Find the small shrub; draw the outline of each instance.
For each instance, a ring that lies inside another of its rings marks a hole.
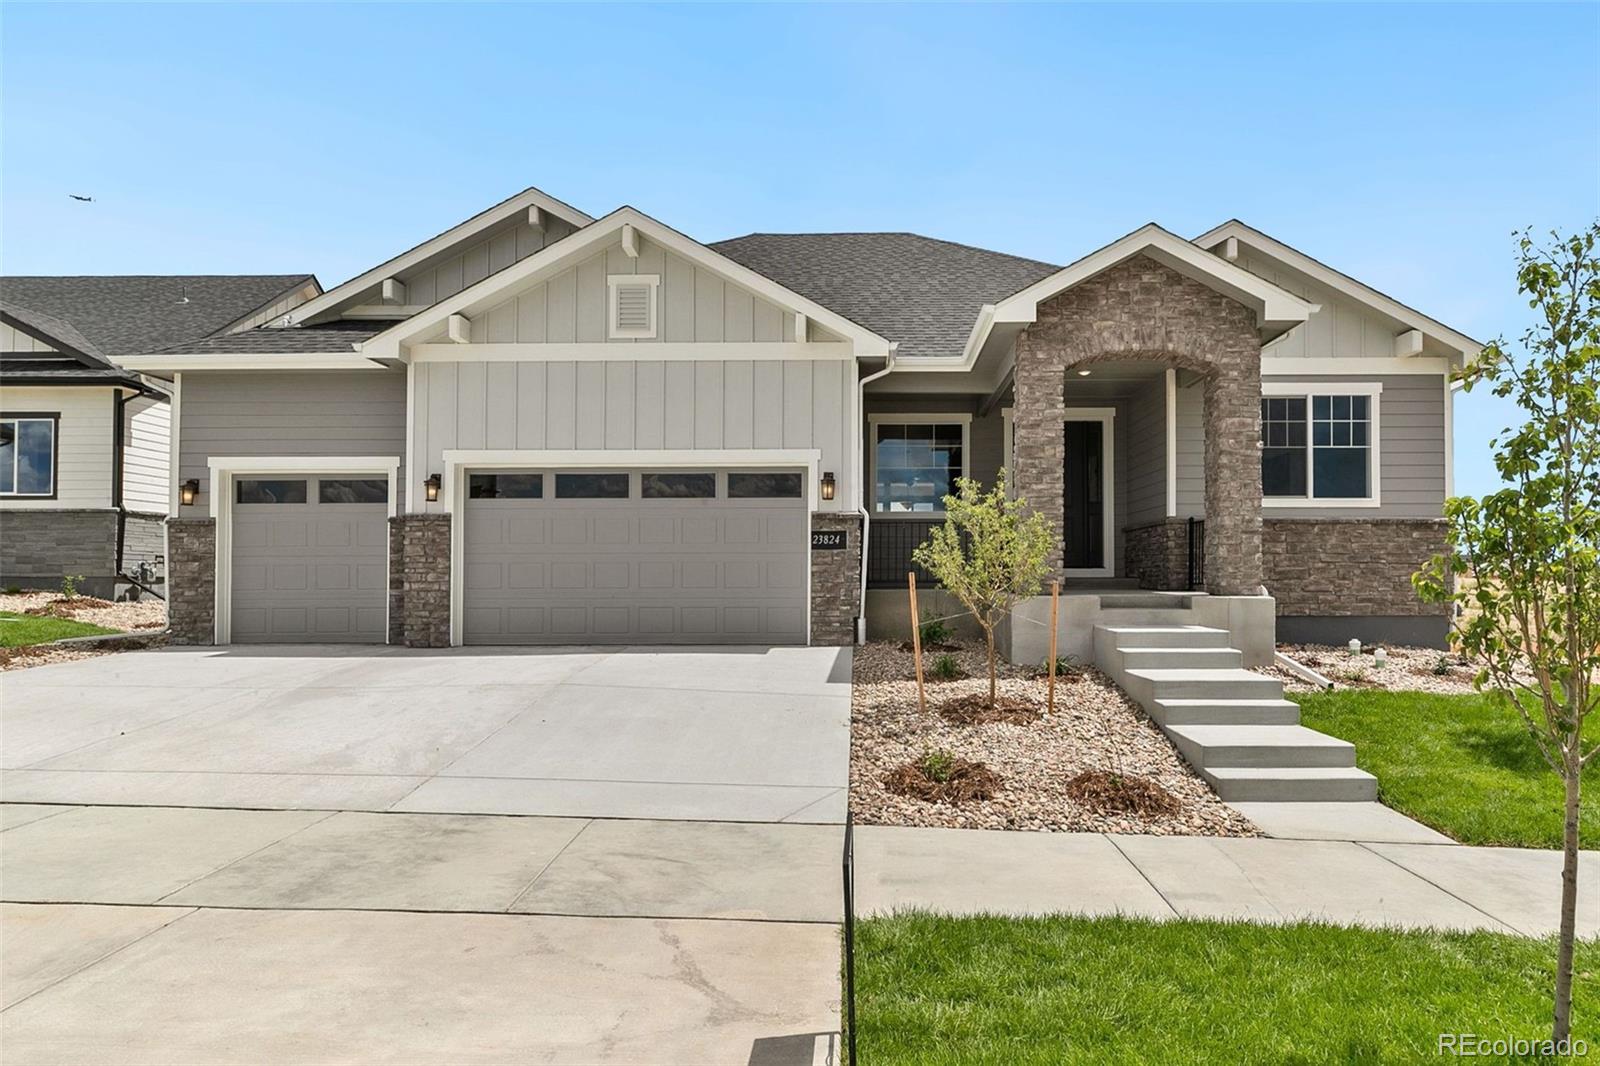
[[[1440,655],[1432,668],[1432,673],[1437,676],[1447,676],[1450,672],[1452,665],[1451,660],[1449,655]]]
[[[8,595],[19,595],[22,591],[20,586],[13,585],[5,587],[5,593]]]
[[[1069,655],[1056,657],[1055,665],[1057,680],[1075,681],[1082,675],[1083,671],[1082,665],[1075,656]],[[1050,661],[1047,657],[1039,666],[1037,676],[1042,679],[1048,678],[1050,670]]]
[[[72,599],[77,597],[79,583],[85,579],[84,575],[65,575],[62,580],[61,587],[63,596],[68,599]]]
[[[953,635],[951,628],[942,620],[934,620],[922,624],[919,628],[920,642],[925,646],[947,644]]]
[[[955,656],[947,653],[939,656],[933,661],[931,672],[936,679],[943,681],[952,681],[962,676],[962,672]]]
[[[942,784],[949,781],[955,766],[955,756],[946,749],[932,749],[924,752],[918,763],[918,767],[928,780]]]

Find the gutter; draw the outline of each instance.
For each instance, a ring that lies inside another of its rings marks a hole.
[[[883,369],[858,380],[858,424],[853,430],[857,440],[863,441],[857,456],[856,496],[857,510],[862,520],[861,555],[857,621],[856,643],[865,644],[865,614],[871,518],[869,509],[865,507],[867,466],[866,451],[872,444],[865,439],[865,391],[868,384],[886,376],[896,368],[895,359],[897,345],[891,345]]]

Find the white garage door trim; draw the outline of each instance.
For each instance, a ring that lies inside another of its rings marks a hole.
[[[442,455],[444,466],[441,494],[451,515],[450,564],[450,645],[464,645],[464,537],[456,534],[465,519],[465,470],[535,468],[579,469],[586,468],[625,469],[712,468],[805,468],[808,515],[818,509],[821,449],[659,450],[445,450]],[[811,595],[810,550],[806,551],[806,634],[809,641]]]
[[[288,474],[379,474],[388,478],[388,515],[396,516],[399,457],[280,456],[212,457],[208,460],[211,513],[215,523],[215,573],[214,642],[219,645],[231,644],[233,551],[232,547],[233,497],[232,484],[235,475]],[[385,594],[385,634],[388,630],[388,598]],[[173,477],[179,476],[174,466]]]

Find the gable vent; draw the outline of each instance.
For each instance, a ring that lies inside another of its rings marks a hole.
[[[659,278],[654,275],[619,275],[608,278],[610,289],[610,326],[609,335],[613,338],[653,338],[656,334],[656,294]]]

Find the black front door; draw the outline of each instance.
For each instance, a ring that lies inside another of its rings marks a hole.
[[[1064,567],[1086,569],[1104,567],[1103,519],[1104,515],[1102,422],[1068,421],[1064,423],[1065,460],[1064,473]]]

